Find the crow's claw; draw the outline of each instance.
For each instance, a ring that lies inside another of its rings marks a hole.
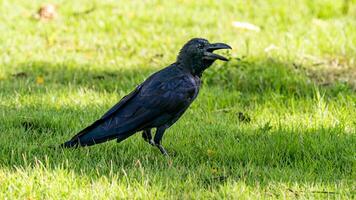
[[[159,144],[155,144],[159,149],[161,153],[165,156],[169,156],[167,152],[163,146]]]

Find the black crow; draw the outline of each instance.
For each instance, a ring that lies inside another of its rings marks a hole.
[[[207,39],[195,38],[187,42],[180,51],[175,63],[151,75],[133,91],[122,99],[98,120],[86,128],[81,131],[70,140],[60,146],[65,147],[89,146],[115,139],[120,142],[137,132],[142,131],[142,137],[150,144],[158,147],[162,154],[167,155],[167,152],[161,144],[161,140],[166,129],[175,123],[182,115],[198,95],[201,83],[201,77],[203,72],[217,59],[227,61],[228,59],[220,55],[212,53],[214,50],[223,49],[232,49],[229,45],[222,43],[209,43]],[[156,133],[152,141],[151,129],[156,128]]]

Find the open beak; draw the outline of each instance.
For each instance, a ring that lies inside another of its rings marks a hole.
[[[218,60],[228,61],[228,59],[220,55],[216,54],[213,53],[214,50],[223,49],[232,49],[229,45],[222,43],[214,43],[209,45],[204,53],[204,57],[203,58],[207,60],[213,60],[220,59]]]

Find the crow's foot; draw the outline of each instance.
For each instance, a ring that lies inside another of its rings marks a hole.
[[[157,144],[156,142],[155,146],[157,146],[162,154],[165,156],[169,156],[167,152],[164,147],[160,144]]]

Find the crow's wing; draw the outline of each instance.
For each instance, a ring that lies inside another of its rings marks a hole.
[[[143,85],[138,85],[135,89],[135,90],[130,93],[122,98],[119,102],[115,105],[100,118],[103,120],[104,120],[109,117],[117,111],[122,107],[139,92],[142,86]]]
[[[63,146],[75,146],[78,142],[83,146],[90,145],[99,143],[116,138],[123,140],[139,130],[152,127],[158,117],[160,117],[160,121],[164,123],[166,119],[167,121],[178,112],[187,107],[192,101],[196,89],[193,80],[185,75],[176,75],[178,76],[160,78],[158,77],[152,77],[136,88],[137,89],[125,97],[101,118],[88,127],[83,130],[71,139],[68,144]]]

